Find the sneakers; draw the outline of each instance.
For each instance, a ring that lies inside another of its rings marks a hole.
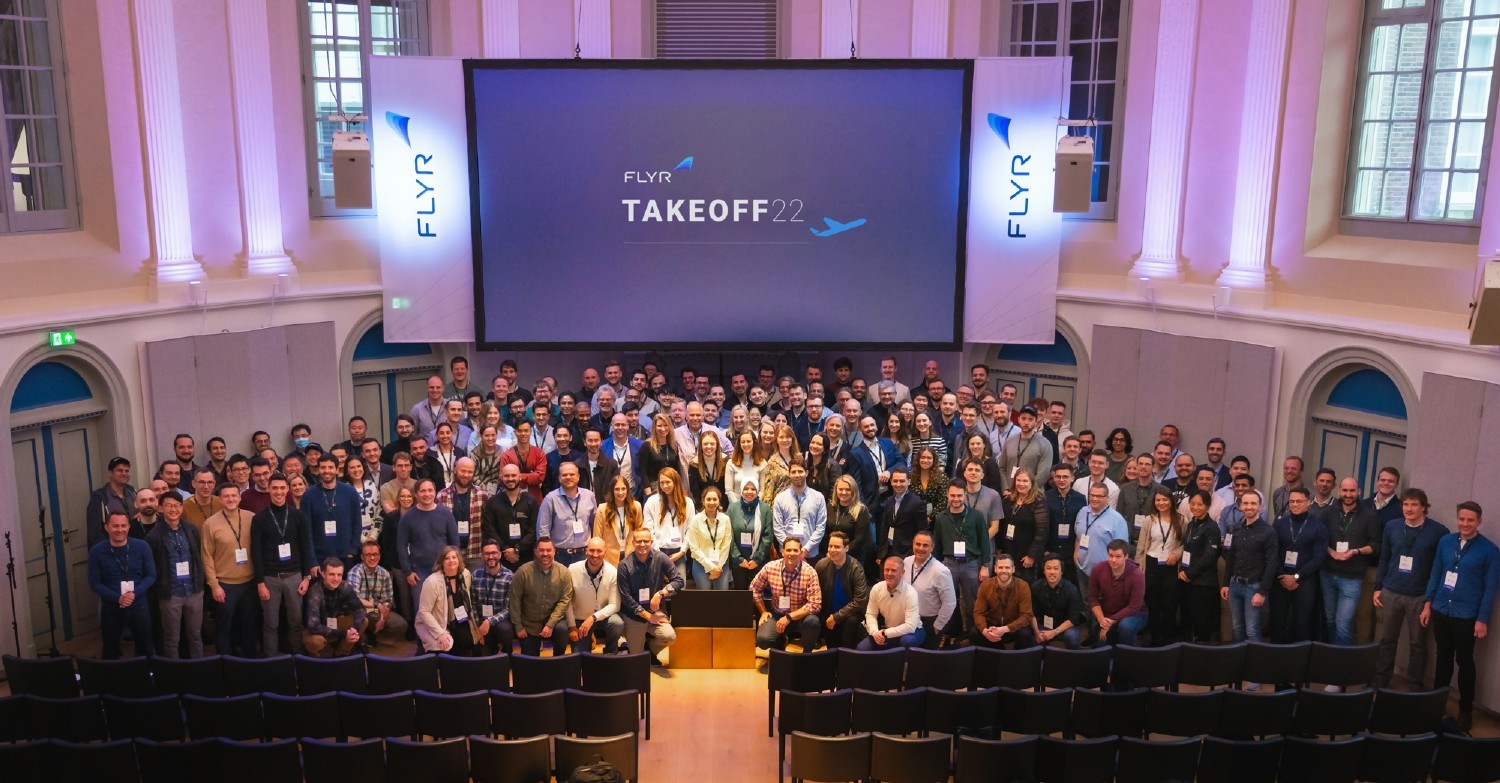
[[[1325,685],[1324,691],[1328,693],[1342,693],[1344,689],[1340,686],[1336,685],[1329,684],[1331,685]]]
[[[755,657],[758,659],[769,659],[769,649],[765,648],[755,647]]]
[[[664,667],[665,664],[660,660],[656,653],[650,653],[650,662],[653,667]]]
[[[1256,683],[1248,682],[1244,684],[1243,690],[1248,691],[1255,692],[1261,690],[1261,683]]]

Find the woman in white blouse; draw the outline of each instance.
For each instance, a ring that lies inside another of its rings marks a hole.
[[[472,590],[472,574],[464,567],[462,557],[457,547],[448,546],[443,549],[434,565],[434,570],[423,583],[418,601],[416,629],[423,650],[469,656],[482,652],[483,647],[474,642],[489,630],[483,626],[476,627],[477,609]]]
[[[687,533],[688,548],[692,559],[691,571],[695,586],[699,589],[727,590],[729,586],[731,573],[728,568],[729,551],[733,534],[731,521],[721,508],[723,495],[717,486],[710,485],[704,488],[702,499],[703,509],[694,516]]]
[[[688,497],[680,475],[674,468],[667,467],[661,469],[657,477],[658,491],[649,497],[643,507],[643,526],[652,531],[656,547],[680,567],[687,553],[686,533],[695,511],[694,504]]]
[[[382,518],[377,482],[374,477],[370,476],[362,459],[354,458],[346,461],[344,478],[360,497],[360,538],[361,542],[377,540],[380,534]]]

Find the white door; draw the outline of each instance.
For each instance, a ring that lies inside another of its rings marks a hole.
[[[1384,430],[1320,417],[1313,417],[1308,454],[1316,456],[1313,464],[1308,465],[1307,474],[1324,467],[1334,470],[1340,478],[1353,476],[1358,480],[1365,495],[1373,489],[1375,477],[1381,468],[1389,466],[1404,471],[1405,435]]]
[[[404,370],[390,370],[374,372],[356,372],[353,378],[354,412],[366,419],[368,435],[386,443],[395,437],[394,430],[395,417],[399,414],[408,412],[426,397],[426,384],[436,368],[424,367]]]

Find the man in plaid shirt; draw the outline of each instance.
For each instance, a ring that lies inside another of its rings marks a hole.
[[[821,591],[815,570],[804,563],[801,541],[789,536],[782,545],[783,558],[767,564],[756,576],[749,586],[761,617],[756,632],[756,646],[761,649],[785,649],[789,631],[797,632],[805,653],[817,647],[822,627],[818,614],[821,609]],[[768,610],[764,600],[764,592],[769,585],[773,602]]]
[[[466,566],[472,572],[476,573],[484,568],[482,557],[481,513],[490,496],[488,492],[474,483],[475,463],[472,458],[462,457],[456,463],[454,469],[454,483],[438,492],[437,503],[451,511],[457,523],[460,545],[465,554]]]
[[[489,628],[483,641],[486,655],[492,655],[499,651],[511,653],[515,629],[509,620],[510,588],[514,573],[503,565],[501,547],[494,541],[485,541],[482,547],[482,557],[486,566],[473,572],[472,590],[478,606],[480,624],[488,622]]]
[[[350,570],[347,580],[366,609],[366,623],[361,632],[363,645],[368,648],[374,648],[378,642],[378,633],[388,633],[393,641],[403,640],[408,624],[404,618],[391,610],[393,595],[393,581],[389,571],[380,565],[381,551],[377,542],[367,541],[361,546],[360,557],[361,562]]]

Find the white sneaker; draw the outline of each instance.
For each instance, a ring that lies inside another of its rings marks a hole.
[[[756,647],[755,650],[755,657],[758,659],[769,659],[769,649]]]
[[[1343,688],[1341,686],[1329,684],[1330,685],[1325,685],[1324,691],[1328,693],[1339,693],[1343,692]]]
[[[1262,688],[1260,683],[1254,683],[1248,682],[1244,684],[1244,691],[1258,691]]]

